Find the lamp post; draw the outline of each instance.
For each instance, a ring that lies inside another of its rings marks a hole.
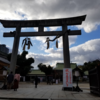
[[[80,73],[77,67],[76,67],[75,71],[75,75],[77,79],[76,80],[76,85],[77,83],[75,90],[75,91],[79,91],[77,92],[81,91],[81,92],[83,91],[79,88],[78,84]]]

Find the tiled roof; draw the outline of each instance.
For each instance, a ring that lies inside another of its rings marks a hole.
[[[0,61],[4,62],[5,63],[10,64],[10,63],[7,59],[0,57]]]
[[[57,67],[53,69],[55,70],[63,70],[64,66],[64,63],[57,63],[56,66]],[[70,63],[70,65],[72,69],[76,68],[76,63]]]
[[[29,73],[27,74],[30,75],[45,75],[45,73],[40,71],[41,70],[34,70]],[[64,66],[64,63],[57,63],[56,65],[57,67],[53,69],[56,70],[63,70]],[[72,69],[76,68],[76,63],[71,63],[71,67]]]
[[[33,70],[29,73],[27,74],[29,75],[33,74],[36,75],[40,75],[38,74],[42,75],[45,75],[45,73],[39,70]]]

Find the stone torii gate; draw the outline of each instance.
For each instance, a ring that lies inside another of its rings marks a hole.
[[[17,57],[18,49],[19,45],[20,37],[31,36],[63,36],[63,48],[64,64],[64,68],[70,68],[70,61],[69,48],[69,44],[68,35],[81,35],[81,30],[74,30],[69,32],[67,29],[67,26],[70,25],[78,25],[82,24],[82,21],[84,21],[86,17],[86,15],[81,16],[66,18],[58,19],[54,19],[38,20],[15,20],[17,21],[9,20],[0,20],[0,21],[2,24],[4,28],[16,28],[16,31],[11,33],[10,32],[6,33],[3,34],[4,37],[14,37],[14,40],[12,53],[10,67],[10,71],[14,71],[12,72],[15,73],[15,69]],[[50,31],[44,32],[44,27],[48,27],[51,26],[62,26],[62,31]],[[38,27],[38,32],[21,32],[21,28],[24,27]]]

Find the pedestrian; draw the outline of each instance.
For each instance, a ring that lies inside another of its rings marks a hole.
[[[13,80],[14,80],[14,76],[12,71],[11,71],[7,78],[7,89],[11,89]]]
[[[38,77],[36,75],[35,77],[35,88],[37,88],[38,81]]]
[[[20,75],[20,74],[16,72],[14,76],[14,92],[15,90],[16,92],[19,87]]]

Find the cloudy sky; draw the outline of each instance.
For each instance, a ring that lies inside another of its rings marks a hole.
[[[53,0],[51,3],[51,0],[15,0],[17,1],[9,0],[0,0],[0,19],[9,20],[33,20],[48,19],[65,18],[77,16],[86,15],[86,20],[81,24],[83,25],[73,26],[68,26],[68,29],[74,30],[78,30],[81,29],[82,34],[80,35],[69,36],[69,39],[70,61],[79,65],[85,63],[83,62],[94,60],[100,58],[100,0],[85,0],[87,1],[81,0]],[[46,46],[47,46],[45,42],[46,41],[46,37],[30,37],[33,45],[29,51],[26,47],[26,49],[30,53],[27,55],[27,59],[28,57],[32,57],[35,59],[35,63],[33,64],[34,68],[37,68],[37,66],[40,62],[41,63],[49,64],[55,67],[57,62],[63,62],[63,53],[62,42],[62,38],[61,36],[58,40],[59,42],[58,46],[59,46],[58,50],[55,45],[55,40],[54,42],[50,42],[50,47],[47,51]],[[4,28],[0,22],[0,44],[6,44],[6,46],[10,49],[10,53],[11,52],[13,45],[13,40],[15,39],[11,38],[3,37],[3,33],[6,32],[14,31],[16,29],[12,28]],[[62,27],[60,26],[58,27],[46,27],[45,26],[44,31],[55,31],[62,30]],[[21,31],[26,32],[38,31],[38,28],[30,27],[32,28],[22,28]],[[23,50],[22,49],[21,43],[22,45],[22,40],[26,37],[22,37],[20,39],[19,50],[20,54]],[[51,39],[55,38],[51,36],[50,39]]]

